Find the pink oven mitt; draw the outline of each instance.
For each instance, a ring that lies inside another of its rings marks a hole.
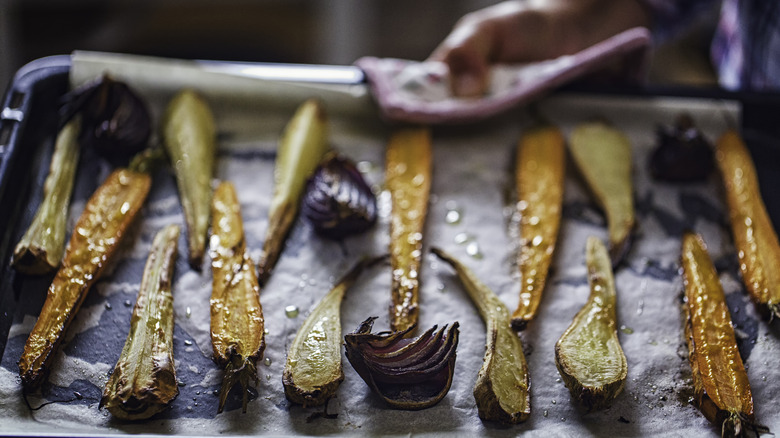
[[[441,62],[419,62],[387,58],[364,57],[356,61],[356,65],[362,69],[367,76],[372,92],[384,116],[391,121],[430,124],[471,122],[483,119],[540,97],[546,92],[582,76],[602,69],[620,60],[627,69],[625,74],[637,80],[643,73],[651,40],[649,29],[638,27],[623,32],[574,54],[534,63],[511,65],[496,65],[491,69],[489,90],[482,98],[459,98],[452,95],[447,67]]]

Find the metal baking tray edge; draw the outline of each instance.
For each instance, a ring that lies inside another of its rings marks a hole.
[[[68,86],[68,75],[71,65],[70,57],[65,54],[36,60],[18,70],[3,97],[0,113],[0,212],[0,227],[3,231],[0,243],[0,354],[2,358],[6,345],[8,333],[14,317],[21,292],[16,272],[10,265],[10,255],[17,240],[25,206],[29,200],[32,179],[38,177],[31,169],[34,156],[43,152],[39,146],[49,134],[43,128],[45,119],[54,130],[57,102]]]

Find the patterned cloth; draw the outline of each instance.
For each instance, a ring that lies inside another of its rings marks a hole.
[[[780,90],[780,3],[775,0],[722,0],[719,24],[711,46],[711,58],[718,72],[721,85],[728,89],[761,90]],[[641,0],[652,12],[654,19],[654,35],[661,40],[671,37],[709,8],[716,7],[719,1],[715,0]]]

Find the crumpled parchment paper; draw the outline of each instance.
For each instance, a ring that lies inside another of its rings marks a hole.
[[[720,431],[691,404],[692,388],[680,310],[682,283],[678,270],[680,232],[690,228],[702,234],[721,275],[752,385],[757,420],[774,430],[780,429],[780,406],[775,401],[780,372],[776,365],[780,336],[777,326],[759,319],[741,284],[734,250],[716,174],[708,182],[683,186],[652,182],[645,167],[657,123],[671,123],[679,112],[688,111],[713,142],[724,129],[727,117],[739,117],[739,107],[729,102],[665,98],[636,100],[575,95],[551,97],[541,102],[536,110],[568,132],[579,121],[603,116],[628,135],[634,148],[634,179],[639,230],[626,264],[615,272],[621,341],[629,364],[626,387],[609,409],[587,414],[573,402],[555,367],[553,345],[589,296],[584,261],[585,240],[592,234],[606,239],[605,221],[569,162],[561,234],[539,315],[521,335],[530,368],[532,415],[526,423],[510,426],[481,422],[471,392],[484,355],[485,327],[451,269],[426,251],[421,276],[420,329],[460,321],[461,332],[454,379],[449,394],[433,408],[411,412],[390,409],[374,396],[342,356],[346,379],[326,409],[294,406],[285,399],[281,379],[287,349],[307,312],[360,257],[387,251],[389,196],[382,191],[384,146],[390,129],[374,118],[332,117],[332,146],[357,161],[379,196],[382,217],[372,230],[339,243],[318,238],[306,222],[297,220],[274,274],[260,293],[267,327],[265,356],[258,363],[260,380],[246,414],[241,413],[239,392],[232,393],[225,412],[217,416],[217,395],[222,373],[211,360],[209,325],[210,270],[207,257],[201,273],[188,268],[184,231],[174,280],[175,354],[180,393],[169,409],[149,420],[132,423],[117,421],[97,407],[103,387],[124,343],[146,256],[155,233],[168,223],[184,223],[174,180],[170,170],[159,171],[139,222],[113,265],[91,291],[56,357],[47,388],[27,398],[36,411],[30,411],[23,400],[16,363],[42,303],[47,285],[44,281],[26,283],[24,310],[17,315],[0,368],[0,433],[12,435],[103,435],[128,433],[162,435],[380,435],[599,436],[717,436]],[[433,186],[424,239],[426,248],[436,244],[465,262],[513,310],[518,298],[514,237],[510,226],[513,149],[530,116],[521,109],[475,125],[434,129]],[[231,180],[238,189],[248,245],[257,260],[267,224],[276,142],[292,111],[231,111],[231,106],[213,102],[220,121],[219,156],[215,179]],[[386,265],[369,269],[347,293],[342,309],[343,332],[353,331],[364,318],[377,314],[376,330],[387,330],[391,270]],[[70,219],[76,220],[90,191],[106,176],[109,170],[94,163],[81,167]],[[297,317],[285,314],[287,305],[299,308]]]

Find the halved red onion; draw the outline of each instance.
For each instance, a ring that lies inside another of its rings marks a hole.
[[[374,194],[353,162],[347,158],[334,154],[329,154],[316,170],[309,180],[302,203],[301,212],[304,217],[308,219],[318,233],[328,238],[339,239],[367,230],[376,222],[377,214],[377,202]]]
[[[148,146],[152,126],[150,114],[146,104],[138,94],[125,83],[104,75],[98,80],[86,84],[72,91],[65,96],[65,103],[62,112],[65,121],[77,113],[82,113],[82,126],[80,140],[84,146],[92,147],[102,156],[118,164],[125,164],[129,159]]]
[[[346,355],[353,367],[368,385],[386,402],[396,408],[411,410],[423,409],[435,405],[447,394],[452,383],[458,339],[458,322],[453,323],[448,331],[446,325],[436,332],[436,325],[417,338],[412,339],[404,338],[415,326],[403,331],[371,333],[373,322],[378,317],[371,317],[360,324],[356,331],[345,336],[346,346]]]

